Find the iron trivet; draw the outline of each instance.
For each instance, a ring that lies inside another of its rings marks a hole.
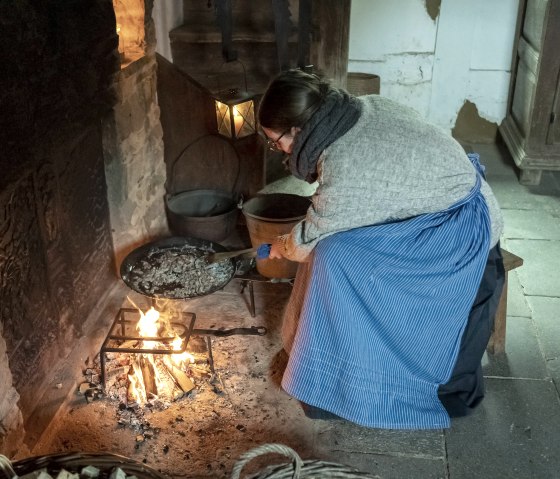
[[[195,313],[189,312],[181,312],[181,322],[177,321],[170,322],[174,335],[167,336],[149,337],[133,335],[132,331],[136,331],[136,326],[140,318],[140,311],[132,308],[120,308],[100,349],[101,383],[104,390],[106,385],[106,353],[110,352],[144,354],[179,354],[185,352],[191,335],[205,336],[208,350],[208,360],[211,372],[215,374],[213,359],[211,337],[224,337],[234,335],[257,335],[262,336],[267,333],[267,328],[262,326],[245,328],[243,327],[227,329],[194,329],[196,317]],[[180,349],[166,348],[154,348],[130,347],[130,342],[156,341],[165,345],[172,343],[177,335],[182,340]]]

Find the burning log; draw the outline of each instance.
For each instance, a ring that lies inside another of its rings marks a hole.
[[[178,387],[185,393],[190,392],[195,387],[193,381],[188,377],[184,371],[175,366],[170,358],[167,356],[163,358],[163,362],[169,373],[173,378]]]
[[[158,393],[155,372],[153,364],[143,354],[139,356],[139,364],[142,374],[146,396],[148,398],[157,397]]]
[[[135,373],[134,367],[131,365],[129,369],[128,377],[129,381],[127,388],[126,401],[126,405],[129,407],[133,407],[138,405],[138,397],[139,391],[138,382]]]

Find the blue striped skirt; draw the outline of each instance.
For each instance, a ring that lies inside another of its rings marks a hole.
[[[444,211],[420,216],[404,221],[354,229],[332,235],[319,242],[310,263],[300,265],[308,271],[304,287],[296,278],[294,294],[299,287],[301,295],[292,299],[298,312],[297,326],[290,335],[283,331],[290,355],[282,383],[284,390],[301,401],[365,426],[382,428],[415,429],[450,427],[450,418],[437,396],[438,385],[448,382],[457,358],[460,343],[488,256],[490,237],[490,223],[488,211],[478,183],[468,196]]]

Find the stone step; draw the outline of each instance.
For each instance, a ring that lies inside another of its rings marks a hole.
[[[274,25],[274,19],[271,0],[260,1],[254,0],[232,0],[232,16],[234,25],[258,26],[258,28],[268,28],[273,29]],[[216,22],[216,15],[215,2],[205,2],[201,0],[183,0],[183,15],[184,23],[192,25],[199,24],[211,24]],[[299,13],[299,0],[289,0],[290,18],[293,24],[297,25]]]
[[[184,24],[172,30],[169,34],[171,41],[177,42],[196,43],[221,43],[222,39],[221,32],[217,24]],[[237,42],[275,43],[276,41],[274,26],[267,30],[249,25],[234,25],[232,36],[232,41]],[[297,43],[297,30],[294,26],[287,41],[291,43]]]
[[[171,43],[173,62],[177,67],[191,76],[206,88],[213,92],[237,86],[244,86],[243,69],[237,62],[225,63],[222,54],[222,43],[196,43],[177,41],[177,37],[173,35]],[[237,51],[238,58],[245,68],[247,77],[248,89],[257,92],[263,92],[270,79],[280,71],[277,54],[276,44],[271,42],[236,41],[232,43],[232,48]],[[292,66],[296,67],[297,51],[297,44],[290,43],[289,48]]]
[[[215,1],[183,0],[184,24],[171,31],[169,35],[171,44],[173,62],[176,66],[212,92],[229,88],[244,87],[243,71],[237,67],[230,75],[230,64],[225,64],[222,52],[222,35],[216,19]],[[270,79],[280,71],[277,52],[272,1],[258,2],[251,0],[232,0],[232,17],[233,21],[231,49],[237,52],[237,57],[245,67],[248,89],[258,93],[264,91]],[[289,2],[291,24],[288,41],[290,65],[295,67],[297,62],[298,38],[297,28],[299,0]]]

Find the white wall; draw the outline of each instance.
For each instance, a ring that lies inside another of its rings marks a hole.
[[[434,22],[428,14],[424,0],[352,0],[348,72],[376,73],[381,79],[381,94],[415,108],[426,118],[448,130],[453,128],[459,111],[466,100],[475,103],[481,116],[491,122],[499,124],[505,116],[516,18],[519,0],[442,0],[439,15]]]
[[[154,21],[156,33],[156,52],[165,57],[168,61],[172,62],[172,57],[169,36],[170,31],[183,23],[183,4],[182,0],[155,0],[152,12],[152,17]]]

